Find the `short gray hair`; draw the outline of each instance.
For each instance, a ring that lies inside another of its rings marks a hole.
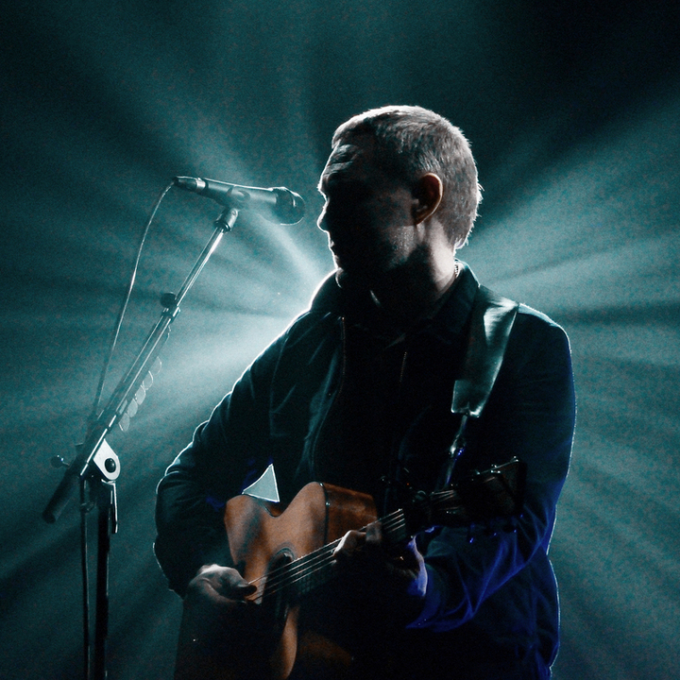
[[[411,183],[430,171],[439,176],[444,186],[444,194],[440,208],[442,221],[450,227],[451,242],[457,247],[464,246],[474,223],[481,198],[481,187],[478,182],[477,170],[468,141],[459,128],[454,126],[445,118],[427,109],[416,106],[387,106],[373,109],[353,117],[338,127],[333,136],[332,147],[361,135],[371,135],[376,145],[378,166],[389,175]]]

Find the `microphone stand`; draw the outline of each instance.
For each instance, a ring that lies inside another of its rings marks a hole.
[[[125,431],[144,399],[159,361],[159,354],[169,335],[170,326],[180,311],[180,304],[196,280],[225,233],[233,228],[239,213],[236,207],[227,207],[215,222],[215,230],[177,295],[170,293],[164,294],[161,299],[164,309],[159,320],[149,334],[132,366],[121,380],[102,412],[89,426],[85,442],[77,447],[77,456],[68,468],[42,514],[44,520],[49,523],[56,522],[79,484],[83,501],[81,511],[86,512],[85,508],[88,488],[98,508],[98,534],[95,642],[92,669],[89,662],[89,630],[85,632],[85,658],[86,680],[106,680],[105,655],[108,627],[108,575],[110,544],[110,535],[117,533],[117,510],[115,481],[120,473],[120,460],[104,439],[117,423]],[[87,551],[85,530],[81,531],[83,556]],[[88,588],[84,583],[84,594]]]

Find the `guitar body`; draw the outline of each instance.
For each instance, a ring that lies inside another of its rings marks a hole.
[[[189,642],[191,613],[185,610],[179,646],[175,680],[284,680],[290,676],[296,663],[308,672],[321,667],[325,677],[347,677],[351,655],[329,638],[308,627],[299,630],[298,624],[301,618],[309,622],[309,617],[300,616],[301,602],[294,578],[291,587],[279,587],[268,579],[272,572],[280,573],[282,567],[327,546],[351,529],[359,529],[376,520],[376,510],[371,496],[327,484],[311,483],[302,489],[283,512],[278,505],[261,501],[246,495],[237,496],[228,502],[225,509],[224,521],[234,564],[247,581],[258,583],[258,591],[251,598],[261,610],[256,628],[248,639],[234,640],[232,647],[227,640],[222,653],[209,660],[195,657]]]
[[[349,530],[364,528],[378,518],[371,496],[326,484],[311,483],[303,488],[286,509],[243,495],[230,499],[225,508],[224,521],[234,565],[246,580],[257,587],[255,594],[227,609],[229,620],[211,604],[195,605],[187,596],[180,633],[175,680],[293,680],[297,679],[352,680],[352,652],[366,659],[366,633],[377,628],[370,622],[357,625],[364,614],[334,587],[332,591],[320,588],[335,576],[333,552],[340,538]],[[475,472],[447,489],[423,495],[417,493],[406,510],[397,510],[381,518],[383,541],[398,547],[422,529],[434,526],[461,526],[519,515],[522,506],[527,465],[515,458],[481,473]],[[376,646],[369,646],[368,653],[373,657]],[[315,598],[307,597],[318,588]]]

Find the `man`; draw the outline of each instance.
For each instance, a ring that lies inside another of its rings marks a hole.
[[[479,285],[469,268],[454,257],[471,231],[480,197],[476,168],[466,138],[438,114],[418,107],[399,106],[373,110],[350,119],[336,131],[319,186],[326,201],[317,225],[327,233],[337,271],[322,284],[310,307],[249,368],[172,465],[159,485],[156,553],[173,589],[185,597],[185,641],[201,653],[218,657],[219,637],[230,629],[264,631],[257,604],[248,601],[257,587],[243,579],[230,551],[223,524],[224,502],[243,490],[273,461],[283,503],[288,503],[312,480],[370,494],[382,515],[407,504],[414,491],[432,492],[440,482],[462,417],[451,409],[452,391],[470,351],[478,351],[473,310],[479,302]],[[554,523],[556,503],[567,472],[574,421],[574,398],[568,341],[562,329],[539,313],[520,305],[496,381],[480,416],[466,427],[467,445],[453,467],[453,481],[517,457],[528,465],[523,512],[511,527],[494,521],[473,527],[424,526],[408,544],[390,548],[381,523],[346,533],[331,555],[336,577],[304,608],[299,627],[315,628],[346,651],[350,678],[548,678],[558,645],[558,604],[553,571],[546,555]],[[338,667],[298,663],[291,677],[333,677]],[[192,663],[184,664],[183,677],[191,677]]]

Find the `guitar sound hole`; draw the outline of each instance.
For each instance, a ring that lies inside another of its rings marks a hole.
[[[294,576],[286,567],[296,558],[290,549],[284,548],[276,553],[270,561],[262,605],[265,609],[267,617],[273,625],[272,628],[280,634],[285,624],[292,602],[295,598],[295,591]]]

